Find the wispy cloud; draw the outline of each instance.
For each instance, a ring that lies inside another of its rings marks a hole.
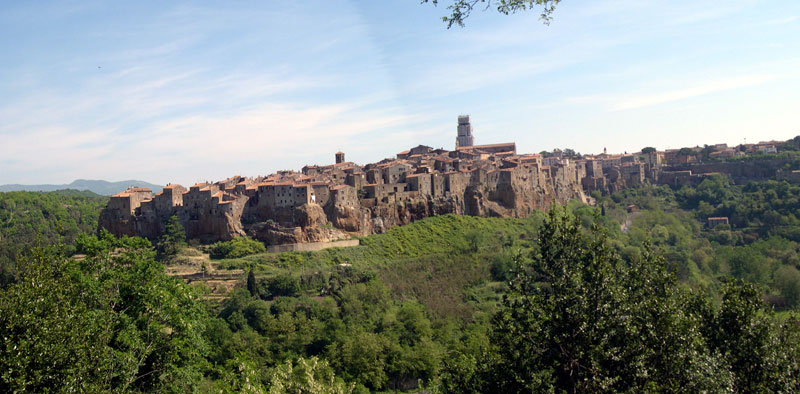
[[[784,74],[773,73],[768,74],[739,75],[722,78],[688,81],[660,81],[661,90],[653,92],[653,88],[643,92],[602,95],[571,96],[563,99],[564,103],[586,105],[601,105],[610,111],[625,111],[693,98],[714,93],[760,85],[775,80],[788,76]],[[683,87],[663,89],[663,86],[681,86]]]
[[[792,23],[798,21],[798,17],[797,15],[794,15],[790,16],[781,18],[773,19],[766,22],[767,25],[782,25]]]
[[[686,99],[718,92],[735,89],[753,86],[757,85],[780,78],[780,75],[774,74],[768,74],[764,75],[755,75],[741,76],[706,82],[699,82],[690,86],[685,88],[665,91],[652,94],[647,94],[622,98],[612,103],[611,109],[615,111],[634,109],[654,105]]]
[[[418,143],[451,146],[456,113],[471,112],[480,131],[496,130],[498,139],[558,146],[549,136],[586,140],[581,131],[601,127],[617,130],[624,124],[643,124],[645,108],[746,88],[781,103],[797,102],[798,59],[787,58],[786,48],[798,47],[797,35],[784,33],[795,29],[799,9],[788,4],[779,12],[767,7],[752,7],[759,0],[732,0],[721,5],[710,1],[677,0],[669,3],[616,0],[601,3],[565,2],[550,27],[541,25],[533,12],[507,17],[494,12],[478,13],[466,29],[446,30],[439,21],[418,19],[421,6],[398,0],[388,5],[337,1],[250,6],[179,5],[160,9],[132,3],[76,3],[72,6],[50,5],[41,13],[27,4],[4,6],[0,20],[0,162],[0,184],[37,177],[36,182],[67,182],[76,177],[131,178],[188,183],[199,177],[213,179],[237,172],[248,175],[330,161],[333,149],[346,150],[348,158],[366,163]],[[723,94],[708,103],[709,107],[726,105]],[[755,123],[757,112],[735,121]],[[658,126],[665,130],[676,123],[661,119]],[[443,10],[428,11],[434,18]]]

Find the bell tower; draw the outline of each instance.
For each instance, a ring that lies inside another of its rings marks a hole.
[[[472,132],[472,127],[470,123],[469,115],[459,115],[458,118],[457,136],[456,143],[456,148],[460,147],[464,147],[473,146],[474,142],[474,138]]]

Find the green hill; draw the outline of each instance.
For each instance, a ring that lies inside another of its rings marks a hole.
[[[0,193],[0,283],[14,272],[14,263],[16,256],[37,245],[51,245],[61,242],[70,245],[80,233],[92,233],[96,231],[100,212],[109,199],[89,191],[63,190],[54,192],[24,192],[24,191]]]

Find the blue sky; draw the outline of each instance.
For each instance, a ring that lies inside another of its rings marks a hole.
[[[348,159],[361,163],[378,161],[417,144],[453,148],[457,114],[471,114],[477,144],[516,141],[521,153],[569,147],[583,153],[636,151],[647,145],[661,149],[709,143],[788,139],[800,134],[800,1],[620,0],[616,1],[562,0],[549,27],[538,21],[538,12],[506,16],[491,12],[476,12],[463,28],[447,29],[440,19],[448,10],[410,0],[330,0],[295,2],[111,2],[106,1],[0,2],[0,183],[66,183],[77,178],[116,180],[135,178],[157,183],[217,180],[236,174],[253,176],[333,161],[333,151],[344,150]]]

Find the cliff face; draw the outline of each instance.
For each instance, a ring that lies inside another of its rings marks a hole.
[[[401,197],[378,203],[373,199],[372,205],[365,200],[358,204],[348,205],[306,203],[296,207],[266,208],[255,198],[244,195],[232,196],[226,201],[220,201],[214,204],[198,204],[188,199],[183,205],[157,210],[147,201],[136,210],[137,214],[123,220],[124,215],[110,206],[101,213],[100,226],[117,235],[141,236],[154,240],[160,236],[169,217],[176,214],[189,238],[209,242],[223,241],[246,235],[269,244],[282,244],[335,241],[355,235],[366,235],[385,232],[392,227],[406,224],[431,216],[446,214],[460,214],[499,217],[522,217],[530,215],[534,210],[547,210],[554,202],[563,203],[575,198],[585,200],[579,185],[556,179],[539,186],[519,180],[491,187],[484,184],[467,186],[462,194],[433,197],[429,194],[407,193]]]
[[[364,235],[384,232],[393,227],[428,217],[445,214],[462,214],[487,217],[527,217],[535,210],[548,210],[554,202],[563,204],[573,199],[586,200],[582,190],[576,185],[557,183],[556,187],[546,188],[535,186],[526,187],[518,184],[506,190],[501,189],[489,190],[484,186],[470,186],[466,188],[463,198],[453,197],[438,197],[422,196],[388,204],[380,204],[374,207],[361,209],[360,215],[350,211],[346,216],[336,216],[330,220],[338,228],[347,225],[346,231]]]

